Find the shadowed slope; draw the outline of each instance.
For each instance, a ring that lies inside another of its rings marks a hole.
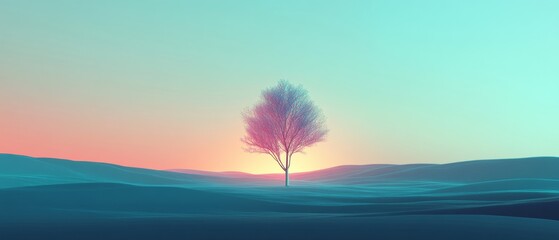
[[[479,215],[489,215],[508,216],[532,218],[559,220],[559,197],[554,197],[549,199],[508,204],[495,204],[487,206],[473,207],[459,207],[440,210],[428,211],[422,212],[422,214],[456,214]]]
[[[483,192],[493,192],[498,191],[502,192],[507,191],[543,191],[554,192],[559,193],[559,179],[543,179],[533,178],[531,179],[509,179],[472,183],[437,189],[432,192],[435,193],[460,193]]]
[[[147,187],[108,183],[82,183],[78,184],[68,184],[37,186],[16,188],[0,189],[0,207],[2,214],[2,218],[11,220],[48,219],[52,220],[58,218],[63,219],[69,216],[76,218],[107,217],[167,216],[175,216],[183,214],[223,214],[228,212],[261,211],[265,209],[273,209],[272,204],[257,200],[247,199],[229,194],[197,190],[178,187]]]
[[[543,203],[541,210],[546,206],[555,207],[559,194],[522,192],[486,193],[473,193],[456,195],[416,195],[385,197],[344,194],[331,195],[329,189],[300,189],[293,191],[282,188],[267,188],[256,191],[249,189],[238,192],[233,192],[218,188],[204,190],[190,189],[182,187],[142,186],[108,183],[80,183],[0,189],[0,210],[3,214],[1,219],[19,220],[64,218],[70,216],[77,218],[104,217],[172,216],[215,215],[227,215],[244,216],[273,214],[271,215],[286,214],[300,216],[319,214],[346,216],[369,214],[376,216],[380,215],[430,213],[470,213],[470,209],[478,209],[475,213],[491,215],[497,207],[506,207],[508,216],[529,216],[522,210],[526,203],[536,210]],[[546,218],[559,219],[557,212],[548,214]],[[539,217],[536,213],[530,216]]]
[[[393,240],[412,240],[416,239],[443,240],[493,240],[497,239],[516,240],[554,240],[559,239],[559,222],[541,219],[517,218],[495,216],[445,215],[419,215],[415,216],[361,217],[334,218],[324,217],[287,218],[266,216],[256,217],[232,217],[166,218],[145,218],[127,219],[117,218],[97,220],[93,219],[78,222],[74,221],[60,222],[53,221],[24,225],[28,230],[22,229],[22,225],[10,223],[0,225],[0,231],[3,237],[10,239],[75,239],[78,235],[81,240],[146,239],[239,239],[302,240],[313,239],[330,240],[349,239],[368,240],[372,239]]]

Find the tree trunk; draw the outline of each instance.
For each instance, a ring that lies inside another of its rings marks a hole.
[[[285,186],[288,187],[289,187],[289,172],[288,167],[285,171]]]
[[[285,165],[285,186],[288,187],[289,187],[289,172],[290,162],[290,158],[289,151],[286,151],[285,160],[286,164]]]

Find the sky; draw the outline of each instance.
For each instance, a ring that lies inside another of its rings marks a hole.
[[[405,163],[445,163],[465,160],[559,155],[559,13],[559,0],[483,0],[461,1],[434,0],[338,1],[263,0],[259,1],[80,1],[0,0],[0,152],[7,153],[113,163],[122,165],[159,169],[183,168],[216,171],[236,171],[266,173],[282,171],[269,156],[244,152],[240,139],[244,134],[241,112],[257,103],[262,91],[285,79],[308,90],[310,97],[323,111],[330,131],[326,140],[294,156],[290,172],[306,171],[347,164]]]

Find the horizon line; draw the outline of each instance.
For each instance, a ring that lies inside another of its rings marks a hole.
[[[176,172],[181,173],[180,171],[189,171],[211,173],[241,173],[253,175],[267,175],[284,174],[280,172],[274,172],[258,173],[248,172],[233,170],[215,171],[199,169],[185,168],[175,168],[161,169],[133,166],[101,161],[82,160],[62,158],[56,157],[34,156],[23,154],[8,153],[4,152],[0,152],[0,155],[10,155],[17,156],[40,159],[53,159],[57,160],[78,162],[91,163],[96,163],[105,164],[123,167],[132,168],[152,170],[161,171]],[[307,171],[291,172],[294,173],[308,173],[340,167],[351,166],[360,166],[383,165],[401,166],[406,165],[442,165],[460,163],[478,161],[507,160],[521,159],[540,158],[559,158],[559,156],[547,156],[543,155],[541,156],[532,156],[520,157],[500,158],[474,159],[467,160],[457,161],[442,163],[428,163],[424,162],[412,163],[404,163],[400,164],[396,163],[382,163],[360,164],[349,164],[339,165]]]

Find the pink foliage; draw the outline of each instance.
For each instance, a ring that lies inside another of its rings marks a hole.
[[[320,110],[317,108],[309,98],[307,91],[300,86],[295,87],[287,81],[281,80],[276,87],[263,91],[261,102],[248,111],[243,114],[244,119],[246,126],[246,135],[242,140],[247,146],[247,151],[252,152],[265,153],[271,155],[286,173],[291,164],[291,157],[294,153],[301,152],[304,148],[324,140],[327,133],[324,117]],[[285,157],[285,161],[282,161],[282,153]]]

